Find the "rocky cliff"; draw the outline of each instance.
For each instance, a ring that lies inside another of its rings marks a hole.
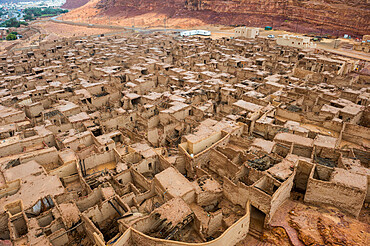
[[[318,0],[314,1],[306,0],[166,0],[100,0],[95,6],[100,16],[138,15],[153,12],[164,14],[169,18],[195,18],[200,20],[205,23],[214,24],[258,26],[262,27],[268,25],[281,29],[308,33],[309,32],[337,34],[342,34],[346,33],[359,36],[370,33],[370,0]]]
[[[66,0],[65,4],[61,6],[61,8],[68,9],[73,9],[78,8],[86,4],[89,0]]]

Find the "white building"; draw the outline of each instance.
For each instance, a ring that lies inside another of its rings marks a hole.
[[[310,37],[298,36],[285,34],[283,35],[279,35],[277,38],[276,42],[278,45],[295,47],[298,48],[316,48],[316,44],[310,41]]]
[[[235,27],[234,36],[237,37],[255,38],[259,35],[259,30],[258,28],[248,27],[237,27],[236,29]]]
[[[202,30],[188,30],[190,31],[186,31],[180,32],[181,37],[182,36],[191,36],[196,35],[211,36],[211,32],[210,31]]]
[[[7,30],[8,32],[8,28],[4,27],[0,27],[0,39],[2,39],[6,38],[6,37],[8,33]]]

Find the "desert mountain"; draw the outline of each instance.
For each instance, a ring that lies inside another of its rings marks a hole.
[[[282,29],[301,32],[318,32],[338,35],[346,33],[359,36],[370,33],[370,2],[366,0],[318,0],[314,1],[304,0],[233,0],[229,1],[221,0],[91,0],[89,4],[83,6],[66,15],[65,19],[73,20],[74,18],[99,23],[109,22],[113,24],[153,26],[165,24],[174,27],[191,27],[192,25],[207,24],[241,25],[256,26],[262,27],[267,25]]]
[[[65,4],[61,6],[62,8],[67,9],[73,9],[78,8],[86,4],[89,0],[66,0]]]

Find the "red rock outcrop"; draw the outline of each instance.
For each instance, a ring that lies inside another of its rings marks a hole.
[[[170,18],[196,18],[210,24],[239,25],[257,26],[262,27],[266,25],[270,25],[277,29],[282,29],[306,33],[311,32],[333,34],[342,34],[346,33],[358,36],[370,33],[370,1],[366,0],[317,0],[315,1],[305,0],[200,0],[102,0],[96,4],[95,8],[99,9],[99,15],[118,16],[137,15],[152,12],[164,13]]]
[[[88,0],[66,0],[66,3],[61,6],[61,8],[68,9],[73,9],[78,8],[84,5],[88,2],[90,1]]]

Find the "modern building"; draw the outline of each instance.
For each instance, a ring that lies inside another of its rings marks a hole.
[[[246,27],[237,27],[236,29],[235,27],[234,36],[237,37],[254,38],[256,38],[259,34],[259,30],[258,28]]]
[[[181,37],[182,36],[191,36],[198,35],[207,36],[211,36],[211,32],[206,30],[188,30],[190,31],[186,31],[180,32]]]
[[[306,48],[316,48],[316,44],[312,42],[311,43],[310,37],[306,37],[293,35],[283,34],[285,35],[279,35],[276,40],[276,42],[278,45],[289,46],[303,49]]]

